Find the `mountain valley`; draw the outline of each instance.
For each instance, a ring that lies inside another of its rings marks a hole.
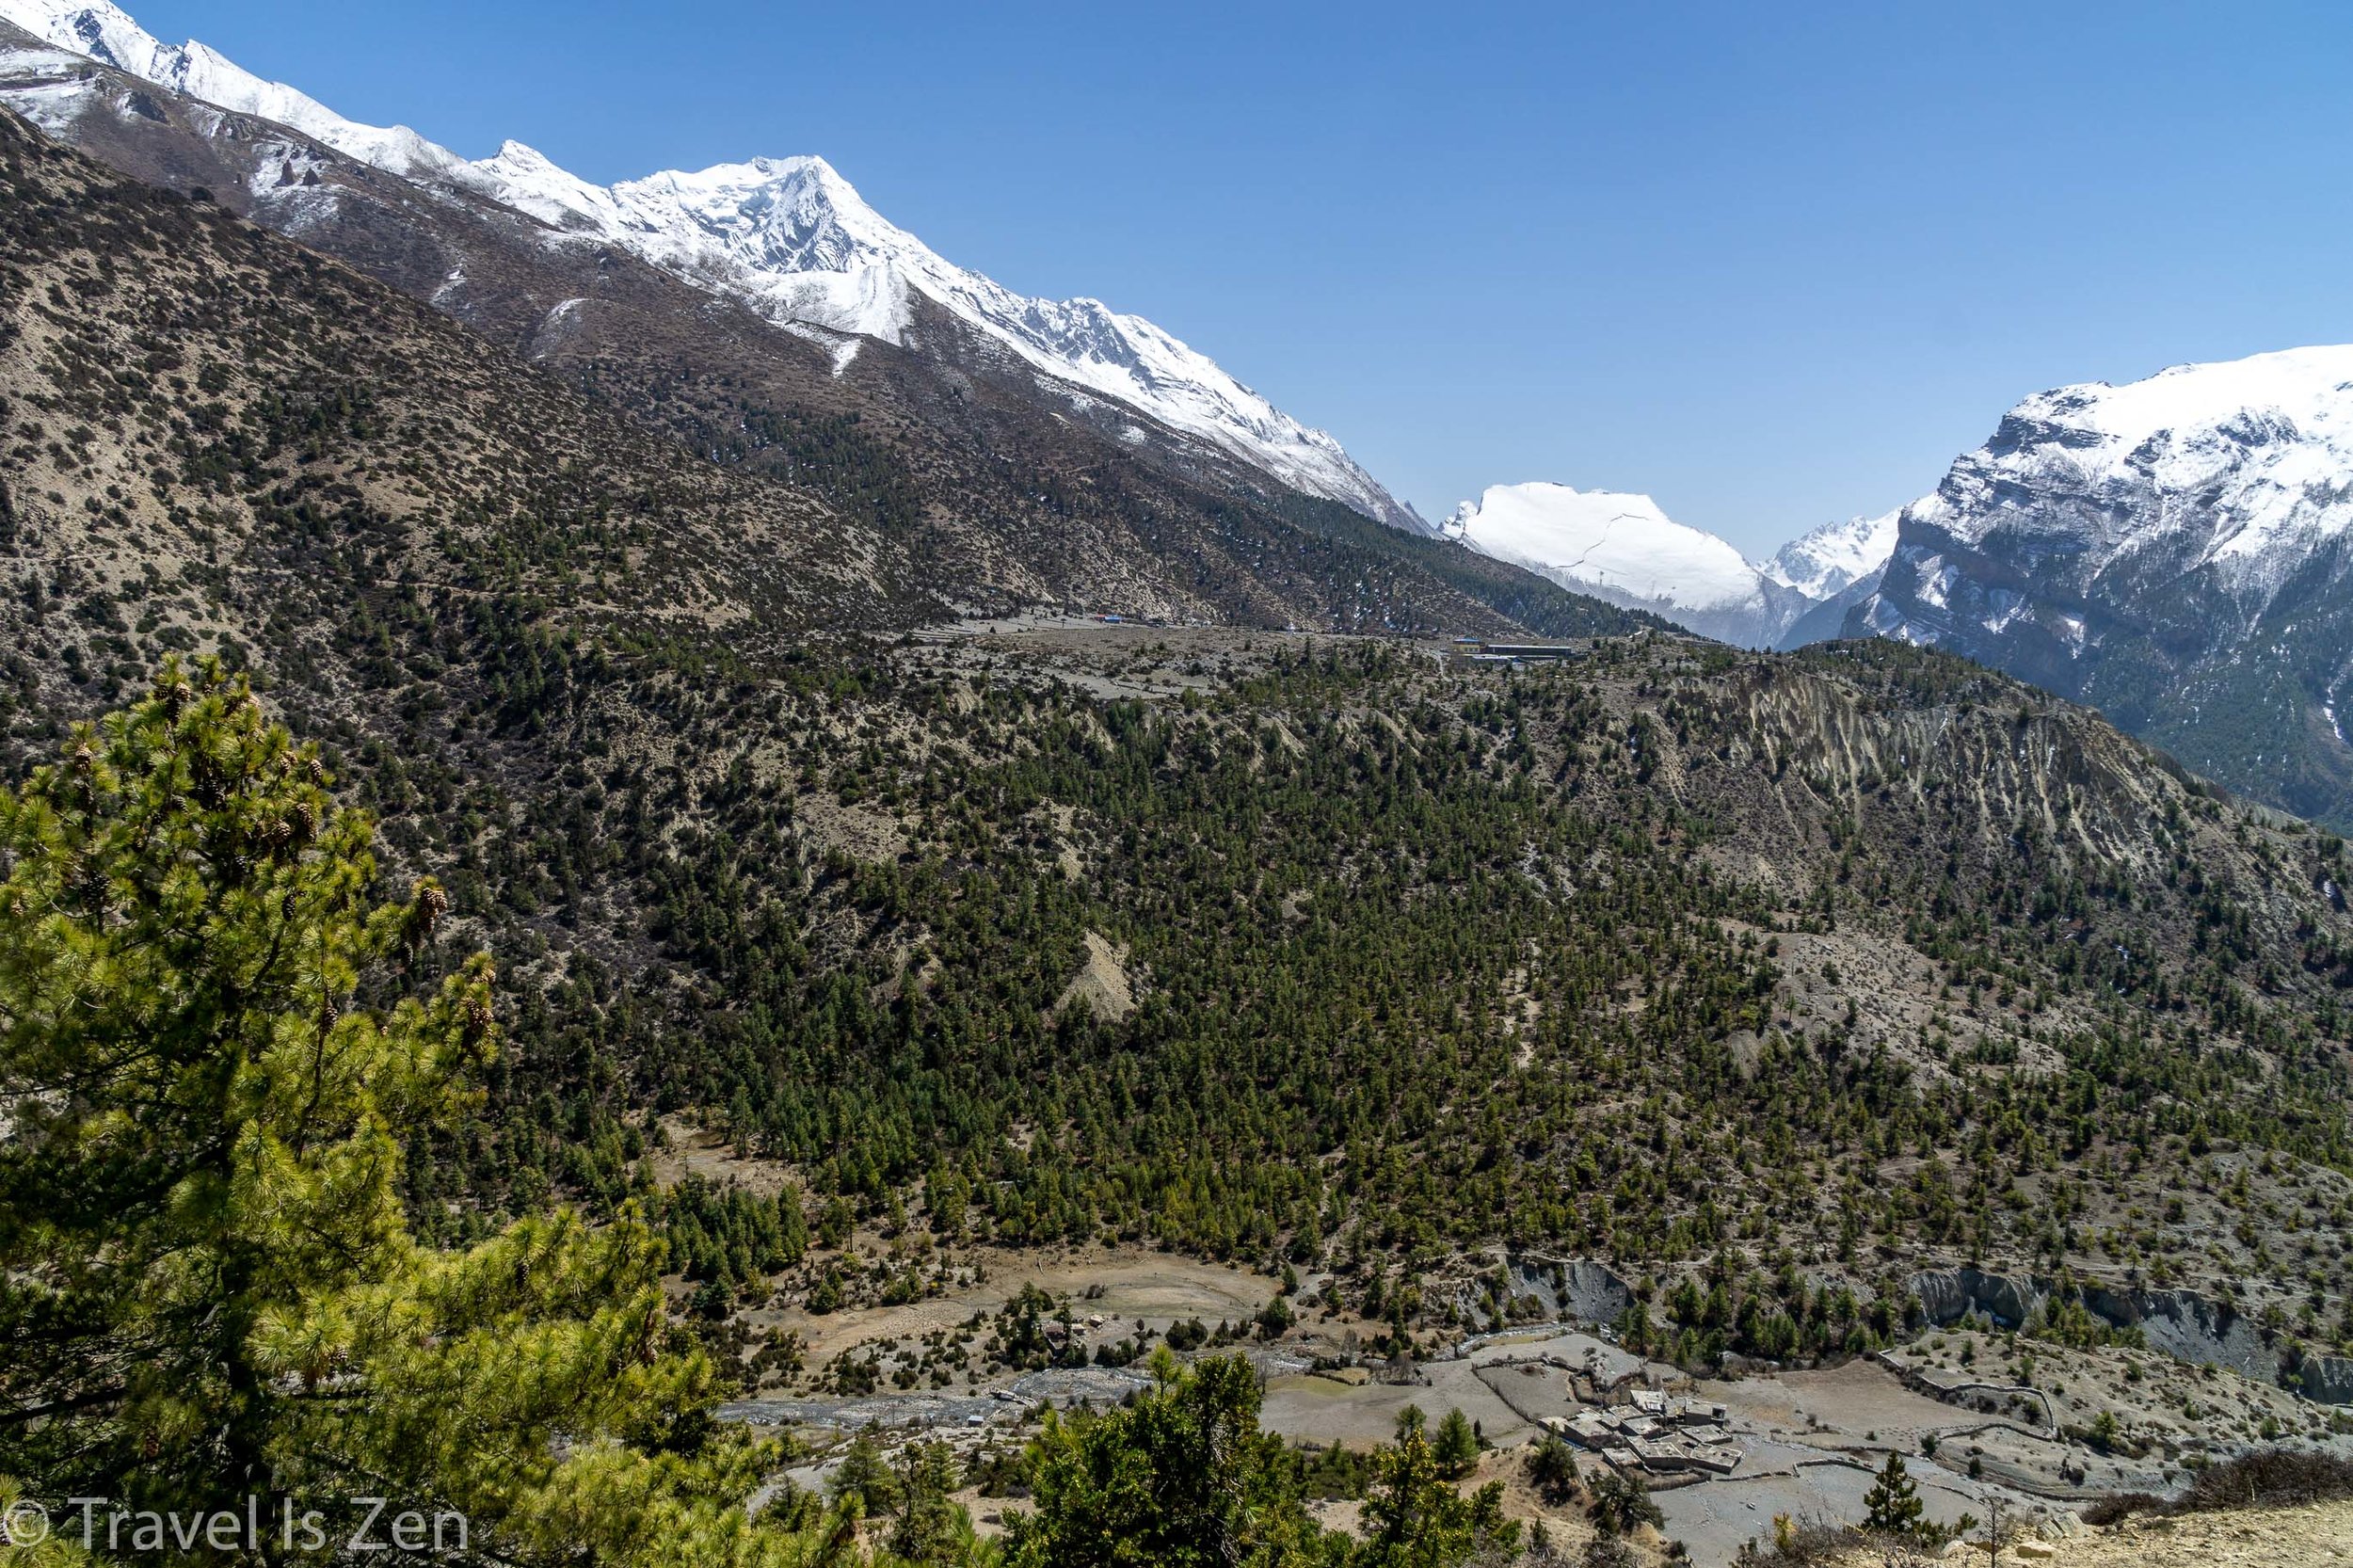
[[[681,1345],[711,1368],[690,1387],[629,1383],[597,1446],[534,1408],[517,1451],[676,1468],[752,1429],[793,1435],[695,1487],[753,1564],[1000,1560],[910,1523],[932,1442],[990,1533],[1050,1512],[1054,1444],[1107,1426],[1031,1418],[1046,1400],[1165,1413],[1241,1354],[1294,1511],[1313,1496],[1325,1564],[1380,1564],[1377,1468],[1427,1448],[1404,1409],[1481,1413],[1456,1481],[1604,1561],[1730,1560],[1788,1511],[1853,1505],[1891,1456],[1909,1456],[1945,1526],[1995,1504],[2059,1521],[2121,1492],[2181,1493],[2266,1452],[2353,1458],[2353,926],[2334,752],[2344,481],[2322,460],[2352,367],[2327,349],[2031,398],[1929,499],[1809,533],[1760,565],[1634,494],[1500,485],[1429,529],[1339,450],[1137,317],[1019,298],[924,251],[815,159],[775,159],[596,188],[512,144],[482,162],[344,120],[201,49],[160,46],[110,7],[1,0],[0,243],[0,777],[11,934],[53,931],[26,902],[53,819],[78,832],[131,736],[272,721],[301,741],[259,776],[365,813],[392,968],[342,993],[354,1014],[431,992],[471,1075],[436,1117],[375,1131],[418,1253],[495,1264],[454,1297],[529,1274],[501,1249],[562,1206],[603,1236],[660,1235],[659,1284],[607,1359],[638,1379]],[[1637,1390],[1730,1471],[1552,1451],[1580,1416],[1639,1422]],[[328,842],[317,812],[258,802],[197,857],[239,876]],[[493,1538],[515,1563],[670,1561],[663,1536],[582,1549],[568,1493]],[[188,872],[94,889],[68,855],[54,929],[103,935]],[[360,1374],[269,1319],[279,1396],[362,1402]],[[0,1435],[0,1476],[78,1474],[35,1421]],[[1450,1561],[1567,1561],[1493,1519]],[[24,1051],[1,1059],[9,1107],[70,1102]],[[344,1015],[326,978],[287,1030],[324,1048]],[[0,1135],[0,1197],[54,1177],[16,1158]],[[204,750],[154,788],[218,795]],[[24,1227],[0,1226],[0,1263],[30,1281]],[[2280,791],[2241,764],[2300,747]],[[905,1491],[872,1479],[881,1420]],[[460,1341],[403,1324],[393,1357]],[[457,1368],[426,1406],[500,1381]]]

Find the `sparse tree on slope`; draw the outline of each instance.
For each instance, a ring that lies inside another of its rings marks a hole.
[[[1403,1433],[1397,1446],[1377,1455],[1375,1484],[1363,1511],[1369,1536],[1350,1560],[1358,1568],[1444,1568],[1489,1551],[1508,1558],[1518,1544],[1519,1526],[1501,1516],[1502,1484],[1492,1481],[1466,1497],[1445,1477],[1430,1446],[1417,1427]]]
[[[1470,1474],[1478,1463],[1478,1439],[1469,1420],[1459,1408],[1450,1408],[1439,1423],[1433,1445],[1433,1452],[1440,1473],[1447,1480],[1459,1480]]]
[[[1920,1532],[1924,1507],[1915,1483],[1909,1478],[1902,1455],[1891,1452],[1871,1491],[1865,1494],[1866,1529],[1908,1536]]]

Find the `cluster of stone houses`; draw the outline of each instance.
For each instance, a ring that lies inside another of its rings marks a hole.
[[[1657,1390],[1636,1389],[1628,1405],[1582,1411],[1573,1417],[1546,1417],[1545,1427],[1593,1452],[1621,1473],[1646,1472],[1658,1475],[1689,1472],[1726,1475],[1737,1468],[1742,1457],[1726,1432],[1723,1405],[1672,1396]]]

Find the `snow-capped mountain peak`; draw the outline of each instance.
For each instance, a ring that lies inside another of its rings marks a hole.
[[[294,88],[251,74],[202,42],[164,43],[106,0],[0,0],[0,17],[54,45],[81,54],[185,96],[286,125],[352,157],[407,178],[444,178],[465,161],[405,126],[375,127],[346,120]]]
[[[1836,633],[1848,600],[1869,592],[1895,546],[1897,513],[1824,525],[1787,544],[1768,563],[1752,563],[1722,537],[1673,520],[1648,495],[1578,490],[1567,485],[1538,483],[1491,487],[1475,502],[1464,502],[1443,525],[1442,534],[1485,554],[1533,569],[1566,587],[1655,614],[1705,635],[1745,646],[1773,647]]]
[[[2036,562],[2022,577],[2079,594],[2098,591],[2105,579],[2130,580],[2153,562],[2174,577],[2208,569],[2250,617],[2319,546],[2353,530],[2353,344],[2288,349],[2235,360],[2175,366],[2136,382],[2088,382],[2033,394],[2012,407],[1985,444],[1957,458],[1938,489],[1901,513],[1902,585],[1868,606],[1867,626],[1885,634],[1948,642],[1949,599],[1965,575],[1945,558],[1956,545],[1974,552],[2016,552]],[[1998,636],[2029,604],[2011,591],[1983,630]],[[2080,637],[2071,645],[2079,658],[2090,646]]]
[[[2006,509],[1993,503],[2003,486],[2027,481],[2040,489],[2059,482],[2089,493],[2206,493],[2201,562],[2251,562],[2284,546],[2297,549],[2353,526],[2347,474],[2353,474],[2353,344],[2292,348],[2234,360],[2175,366],[2136,382],[2075,384],[2025,398],[2005,416],[1989,442],[1958,461],[1936,495],[1914,509],[1964,542],[1977,542],[2002,520]],[[2086,548],[2102,562],[2152,537],[2153,522],[2170,534],[2177,520],[2112,507],[2085,509]]]
[[[2353,760],[2337,715],[2353,680],[2353,345],[2301,347],[2227,361],[2176,366],[2135,382],[2077,384],[2025,397],[2002,417],[1989,440],[1955,460],[1935,492],[1903,510],[1897,549],[1876,590],[1850,609],[1843,629],[1954,650],[2102,710],[2196,769],[2299,812],[2343,821],[2353,808]]]
[[[1582,491],[1566,485],[1538,482],[1490,487],[1476,502],[1464,502],[1443,525],[1442,534],[1489,556],[1527,568],[1571,589],[1659,615],[1704,634],[1751,646],[1768,646],[1805,604],[1801,595],[1769,579],[1725,539],[1671,520],[1649,495],[1601,490]]]
[[[1576,584],[1607,587],[1644,603],[1666,602],[1691,609],[1721,609],[1748,603],[1754,598],[1757,572],[1726,540],[1674,521],[1646,494],[1578,489],[1556,482],[1491,486],[1477,502],[1464,502],[1446,522],[1445,533],[1496,558],[1509,560]]]
[[[1299,424],[1201,354],[1144,318],[1115,312],[1091,296],[1054,300],[1025,296],[947,261],[879,213],[821,156],[765,157],[693,171],[665,171],[603,188],[577,179],[529,149],[511,143],[495,157],[469,166],[460,178],[472,187],[564,231],[619,243],[670,271],[726,290],[770,314],[900,343],[912,320],[911,296],[927,297],[1054,378],[1134,407],[1176,429],[1209,441],[1297,488],[1343,502],[1385,521],[1421,530],[1421,520],[1388,496],[1328,435]]]
[[[945,260],[875,211],[823,157],[766,157],[596,185],[517,140],[472,163],[403,127],[378,128],[347,120],[293,88],[256,77],[200,43],[164,45],[106,0],[0,0],[0,16],[42,39],[184,95],[287,125],[345,154],[410,181],[487,197],[547,225],[552,245],[584,239],[617,245],[701,287],[740,299],[781,324],[806,323],[902,344],[914,321],[917,297],[930,300],[1038,374],[1041,392],[1080,408],[1106,398],[1306,493],[1341,502],[1382,521],[1420,533],[1429,527],[1353,461],[1332,436],[1295,421],[1200,353],[1143,318],[1115,312],[1090,296],[1058,300],[1025,296]]]
[[[1872,517],[1861,517],[1821,525],[1785,545],[1759,568],[1771,580],[1817,600],[1832,598],[1859,581],[1879,572],[1894,551],[1901,508]]]

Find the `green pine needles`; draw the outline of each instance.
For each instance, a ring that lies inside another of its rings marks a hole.
[[[712,1366],[670,1326],[658,1282],[661,1244],[632,1210],[594,1227],[568,1209],[524,1219],[469,1251],[432,1251],[412,1239],[398,1192],[405,1138],[453,1117],[498,1041],[488,957],[445,959],[436,935],[448,903],[432,881],[380,900],[367,817],[334,804],[319,757],[268,720],[242,677],[169,664],[145,701],[70,736],[63,757],[0,802],[0,1472],[56,1512],[70,1496],[108,1498],[108,1509],[194,1513],[277,1496],[323,1513],[327,1541],[341,1544],[376,1496],[398,1511],[464,1517],[471,1550],[514,1562],[785,1564],[830,1556],[843,1530],[797,1497],[750,1518],[741,1505],[779,1456],[714,1426]]]

